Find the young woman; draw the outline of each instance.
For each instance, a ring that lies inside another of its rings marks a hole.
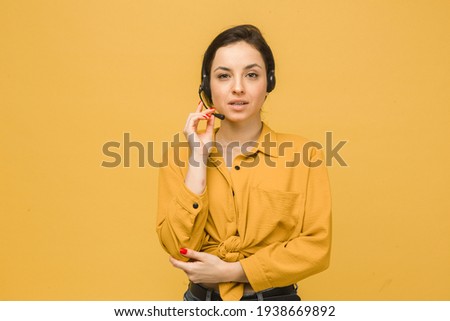
[[[326,269],[329,263],[331,236],[331,203],[328,178],[322,151],[313,143],[300,136],[278,133],[270,129],[261,119],[261,110],[269,92],[275,88],[275,65],[272,52],[256,26],[241,25],[224,31],[215,38],[206,51],[203,59],[201,93],[203,98],[193,113],[189,114],[183,131],[188,143],[174,144],[169,152],[169,166],[160,169],[157,233],[164,249],[171,255],[170,261],[174,267],[184,271],[191,282],[183,300],[299,300],[296,283],[300,280]],[[221,117],[220,128],[214,128],[215,117]],[[199,122],[206,122],[206,130],[198,131]],[[205,110],[204,102],[211,106]]]

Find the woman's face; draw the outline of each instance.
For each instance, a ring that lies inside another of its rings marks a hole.
[[[212,62],[210,84],[213,104],[217,111],[225,115],[227,121],[235,122],[251,120],[260,121],[260,111],[266,97],[267,83],[266,69],[264,61],[259,51],[252,46],[245,42],[241,41],[218,49]]]

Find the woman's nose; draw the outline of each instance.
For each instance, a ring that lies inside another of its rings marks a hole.
[[[244,87],[243,83],[241,79],[236,78],[233,84],[233,93],[236,94],[240,94],[244,93]]]

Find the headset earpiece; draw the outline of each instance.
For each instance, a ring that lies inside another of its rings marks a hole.
[[[203,92],[202,98],[203,97],[204,97],[208,106],[212,106],[212,98],[209,80],[209,78],[206,74],[202,73],[202,82],[200,86],[199,93],[202,92]]]
[[[268,72],[267,77],[267,92],[270,93],[275,87],[276,82],[274,70],[272,70]]]
[[[207,76],[202,72],[202,81],[199,88],[199,96],[200,100],[204,103],[205,108],[211,108],[213,107],[212,102],[211,93],[209,85],[209,80]],[[212,113],[212,115],[221,120],[225,120],[225,115],[218,113]]]
[[[202,73],[202,81],[199,88],[199,94],[201,99],[206,106],[205,107],[209,108],[213,106],[212,102],[212,98],[210,86],[209,81],[209,77],[206,76],[206,74]]]

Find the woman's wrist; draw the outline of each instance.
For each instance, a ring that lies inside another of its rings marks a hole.
[[[189,159],[189,163],[190,167],[197,167],[201,168],[206,167],[207,161],[209,154],[210,153],[205,153],[201,151],[196,151],[191,153]]]
[[[230,278],[231,279],[226,282],[231,282],[248,283],[248,280],[240,262],[230,262],[232,263],[227,263],[227,267],[228,273],[226,273]]]
[[[191,156],[189,159],[189,165],[187,174],[185,180],[185,186],[193,192],[199,195],[203,193],[206,187],[206,162],[202,159],[195,158]]]

